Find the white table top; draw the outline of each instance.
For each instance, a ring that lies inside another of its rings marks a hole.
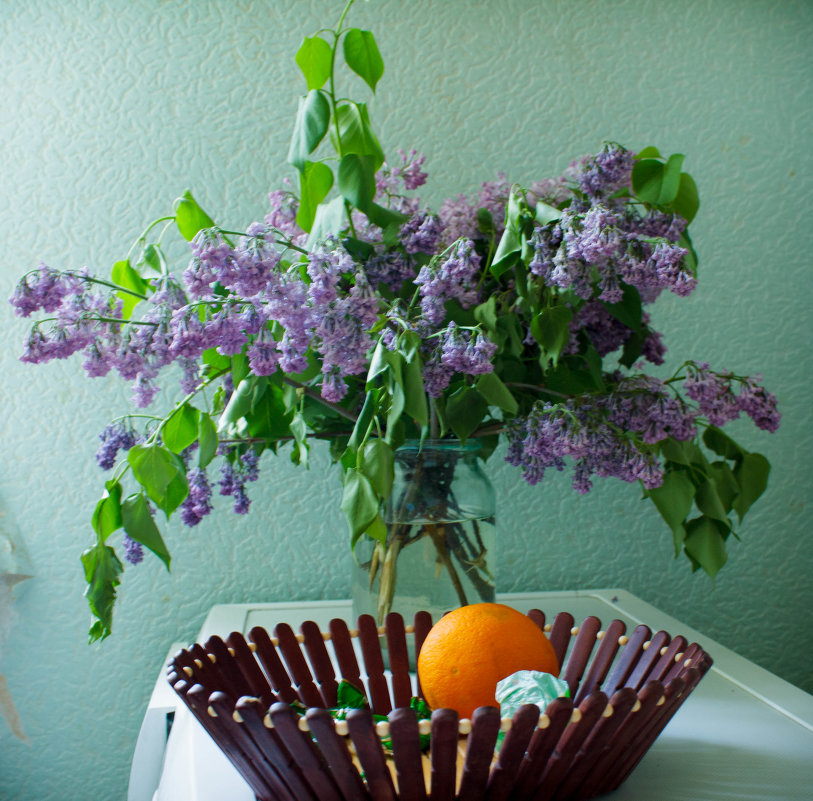
[[[605,625],[615,617],[626,622],[629,630],[642,623],[701,644],[715,663],[627,780],[610,798],[616,801],[809,801],[813,796],[813,697],[621,589],[497,595],[499,600],[523,611],[539,607],[550,617],[561,611],[571,612],[578,623],[589,615],[597,615]],[[178,706],[162,670],[150,703],[133,762],[129,801],[222,801],[255,801],[252,792],[183,705]],[[313,620],[323,628],[332,617],[351,618],[350,600],[288,603],[220,605],[212,608],[198,636],[201,641],[214,634],[224,636],[234,630],[246,632],[256,624],[270,628],[282,621],[297,627],[303,620]],[[166,729],[166,712],[174,708],[175,718],[168,741],[162,734]]]

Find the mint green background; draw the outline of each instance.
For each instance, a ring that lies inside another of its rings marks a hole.
[[[760,372],[782,405],[783,425],[773,437],[745,423],[732,427],[745,446],[766,454],[774,466],[768,491],[731,547],[731,560],[714,583],[672,558],[670,536],[636,487],[601,482],[587,499],[573,495],[567,475],[554,475],[533,489],[496,456],[489,467],[501,500],[499,586],[504,591],[622,586],[808,691],[813,689],[811,502],[811,144],[813,7],[809,2],[553,0],[374,0],[354,8],[352,23],[375,31],[387,68],[371,113],[387,153],[413,146],[426,153],[430,180],[423,197],[436,206],[446,195],[474,191],[500,169],[520,183],[561,172],[571,158],[596,150],[604,139],[687,154],[686,166],[699,184],[703,207],[692,231],[701,260],[700,288],[689,300],[666,298],[654,313],[655,327],[665,332],[672,368],[689,356],[744,373]],[[284,160],[301,81],[292,58],[302,38],[339,15],[339,2],[90,0],[0,1],[0,142],[2,146],[0,279],[5,298],[19,275],[39,263],[107,272],[149,220],[168,212],[174,199],[189,187],[213,216],[227,227],[243,226],[266,213],[265,194],[291,173]],[[0,654],[0,662],[30,742],[20,744],[0,725],[0,799],[123,799],[137,731],[163,656],[173,640],[192,640],[212,603],[342,597],[349,593],[345,527],[338,514],[339,478],[319,448],[308,473],[268,456],[249,517],[238,519],[220,502],[217,513],[193,531],[173,521],[165,531],[174,558],[171,576],[155,558],[125,574],[113,637],[96,648],[84,645],[88,620],[78,555],[91,540],[88,520],[103,483],[93,458],[97,435],[109,418],[124,411],[130,391],[114,378],[86,380],[77,360],[33,368],[16,361],[27,326],[3,306],[0,528],[25,542],[36,578],[19,588],[16,623]]]

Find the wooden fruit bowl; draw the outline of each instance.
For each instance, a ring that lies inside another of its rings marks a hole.
[[[640,625],[627,637],[625,623],[614,619],[603,631],[598,617],[588,617],[577,627],[571,614],[562,611],[547,625],[544,613],[534,609],[527,614],[548,634],[562,667],[561,676],[569,683],[571,698],[556,698],[542,713],[533,703],[522,707],[510,718],[501,719],[498,708],[481,706],[468,721],[449,709],[434,710],[430,720],[419,720],[408,702],[421,690],[408,670],[410,645],[416,656],[433,622],[428,612],[419,612],[409,627],[396,612],[378,629],[372,616],[362,615],[352,631],[344,620],[334,618],[325,633],[312,621],[303,622],[297,635],[288,624],[250,630],[247,641],[239,632],[179,651],[168,665],[168,681],[248,783],[259,801],[441,801],[589,799],[620,786],[713,662],[699,645]],[[350,711],[346,720],[334,720],[328,709],[336,706],[338,682],[343,679],[363,689],[371,708]],[[419,736],[431,734],[429,752],[422,753]],[[496,755],[494,747],[501,729],[506,735]],[[385,640],[389,670],[385,670],[381,640]],[[374,722],[373,713],[388,716],[388,722]]]

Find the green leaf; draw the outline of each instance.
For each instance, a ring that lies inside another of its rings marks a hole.
[[[203,412],[200,416],[198,435],[199,446],[198,459],[198,464],[201,469],[205,468],[212,460],[216,454],[219,442],[216,426],[208,413]]]
[[[664,475],[662,486],[647,490],[646,494],[652,501],[662,517],[674,534],[682,529],[682,525],[691,510],[695,492],[695,486],[683,470],[667,470]]]
[[[357,540],[373,522],[379,514],[380,501],[370,480],[358,470],[351,469],[346,472],[345,477],[341,508],[347,520],[351,536],[351,546],[354,546]]]
[[[602,302],[604,306],[611,315],[633,331],[637,331],[641,329],[642,321],[642,304],[640,294],[636,288],[623,283],[623,296],[620,302],[613,304]]]
[[[719,455],[726,459],[734,461],[741,461],[747,452],[732,439],[725,434],[722,430],[714,426],[708,426],[703,434],[703,441],[706,446]]]
[[[660,205],[669,205],[674,201],[678,193],[679,186],[681,182],[681,170],[683,162],[686,157],[682,154],[671,154],[667,160],[664,168],[661,186],[657,202]]]
[[[537,201],[534,213],[534,217],[537,223],[544,226],[554,221],[561,219],[562,213],[560,210],[555,207],[541,201]]]
[[[199,428],[199,411],[188,403],[184,403],[175,410],[164,425],[161,433],[164,445],[174,453],[179,454],[186,448],[197,440]]]
[[[291,436],[290,423],[294,415],[294,411],[286,398],[287,390],[273,383],[269,383],[266,389],[251,406],[245,415],[247,434],[251,437],[272,441]]]
[[[338,188],[344,198],[359,210],[366,211],[376,192],[375,172],[373,166],[373,158],[368,155],[360,155],[353,152],[342,157],[338,170]]]
[[[492,295],[485,302],[480,304],[474,308],[474,315],[475,319],[483,328],[490,338],[496,338],[498,323],[497,321],[498,317],[496,309],[496,298]]]
[[[364,404],[361,411],[356,421],[353,431],[347,444],[348,449],[355,452],[359,449],[366,436],[375,415],[377,406],[375,390],[371,390],[366,393]]]
[[[118,481],[107,481],[105,492],[95,507],[92,517],[92,526],[98,537],[100,544],[104,542],[110,534],[119,529],[122,525],[121,508],[120,504],[122,492],[122,488]]]
[[[122,506],[122,517],[125,530],[129,537],[147,548],[163,561],[169,571],[171,558],[151,513],[147,499],[142,492],[128,497]]]
[[[492,274],[498,277],[509,268],[514,259],[520,253],[521,243],[519,227],[519,218],[521,211],[520,199],[517,192],[513,191],[509,196],[506,213],[505,227],[492,262],[490,268]]]
[[[331,236],[338,235],[345,226],[347,219],[344,197],[336,197],[328,203],[319,203],[307,242],[307,248],[312,249],[321,241]]]
[[[661,452],[668,461],[688,466],[697,466],[704,467],[707,465],[707,461],[700,448],[691,440],[685,441],[679,441],[669,437],[658,443]]]
[[[495,233],[495,228],[493,218],[493,216],[489,210],[484,208],[479,208],[477,211],[477,225],[478,229],[487,239],[491,239]]]
[[[763,493],[766,488],[771,465],[764,456],[758,453],[747,453],[734,470],[734,475],[740,487],[740,493],[733,503],[733,507],[741,522],[745,515],[752,505]]]
[[[684,172],[680,174],[680,180],[677,193],[671,204],[675,212],[684,218],[690,223],[695,217],[700,205],[699,196],[696,184],[690,174]]]
[[[383,229],[391,229],[394,227],[396,234],[401,225],[409,219],[406,215],[380,205],[374,202],[369,202],[364,210],[364,212],[370,221],[375,225]]]
[[[343,155],[354,153],[360,155],[368,155],[373,157],[373,169],[377,171],[385,159],[383,151],[371,127],[366,105],[362,103],[351,103],[336,106],[336,119],[339,130],[340,144],[336,139],[336,133],[332,125],[330,131],[335,150]]]
[[[306,96],[299,99],[298,109],[287,160],[299,170],[303,172],[307,158],[317,147],[327,132],[330,119],[330,106],[328,101],[321,91],[313,89]]]
[[[696,489],[695,502],[698,510],[708,517],[718,521],[730,528],[730,522],[728,519],[723,501],[720,499],[715,482],[707,479],[699,484]]]
[[[228,426],[245,417],[259,401],[268,388],[268,377],[258,377],[252,375],[241,381],[231,396],[227,405],[218,422],[218,431],[223,431]]]
[[[332,48],[325,40],[318,37],[306,37],[296,54],[295,61],[300,68],[306,80],[308,90],[320,89],[330,77],[332,54]]]
[[[507,412],[512,415],[516,414],[518,410],[518,403],[496,372],[483,373],[478,379],[476,385],[477,390],[491,406],[495,406]]]
[[[721,525],[707,516],[703,516],[689,521],[686,527],[687,534],[684,543],[684,547],[688,555],[699,564],[712,579],[727,560],[724,536],[721,532]]]
[[[372,389],[376,384],[375,379],[389,368],[389,362],[387,357],[388,351],[382,340],[378,339],[371,358],[366,379],[366,389]]]
[[[446,413],[449,425],[457,437],[463,442],[476,430],[488,412],[488,403],[482,395],[473,387],[463,386],[449,397],[446,407]]]
[[[127,454],[135,478],[146,491],[151,500],[168,516],[181,504],[188,494],[188,486],[184,463],[178,456],[166,448],[158,445],[135,445]]]
[[[355,709],[364,709],[369,707],[365,695],[350,682],[343,680],[339,682],[337,690],[337,698],[336,707],[340,708]]]
[[[732,509],[734,500],[740,494],[740,487],[731,469],[727,463],[723,461],[717,461],[709,465],[709,472],[714,482],[718,496],[726,514]]]
[[[112,282],[122,287],[143,295],[147,292],[149,285],[130,265],[129,260],[115,262],[111,271],[111,278]],[[116,292],[116,296],[121,299],[123,304],[121,316],[125,319],[129,319],[134,308],[140,301],[138,297],[125,292]]]
[[[661,186],[663,178],[664,164],[658,159],[647,158],[637,160],[634,165],[632,173],[632,184],[634,192],[639,199],[647,203],[656,204],[660,195]]]
[[[639,152],[636,157],[637,160],[653,158],[660,158],[660,154],[658,148],[653,146],[648,146]]]
[[[403,371],[404,412],[421,427],[428,424],[428,410],[420,357],[416,352],[411,360],[404,360]]]
[[[300,174],[300,203],[296,218],[296,222],[303,231],[310,232],[319,206],[328,194],[333,184],[333,173],[329,166],[321,162],[314,162],[306,161],[303,170]]]
[[[544,371],[552,363],[555,367],[563,350],[570,338],[570,331],[569,324],[572,319],[572,311],[564,305],[560,305],[541,310],[531,321],[531,333],[540,346],[540,363]]]
[[[375,491],[380,498],[386,498],[390,495],[394,479],[394,458],[392,449],[388,443],[379,438],[371,438],[366,443],[363,450],[361,464],[361,470],[369,479]]]
[[[307,440],[307,426],[303,415],[298,412],[294,414],[290,424],[290,429],[294,438],[294,445],[291,455],[291,459],[294,464],[308,466],[309,452],[309,446]]]
[[[343,43],[343,48],[345,61],[352,71],[361,77],[367,84],[373,92],[384,71],[384,65],[373,34],[369,30],[349,29],[346,34]]]
[[[188,241],[192,241],[199,231],[214,226],[214,222],[198,204],[188,189],[176,202],[175,207],[176,224],[182,236]]]
[[[92,613],[97,619],[90,629],[90,643],[106,637],[112,632],[112,616],[116,595],[116,588],[120,583],[119,577],[123,570],[123,566],[112,548],[101,543],[97,543],[82,554],[81,559],[84,570],[85,579],[88,585],[84,593]]]
[[[166,260],[162,251],[159,245],[152,243],[145,246],[142,252],[141,259],[137,266],[141,268],[140,273],[155,276],[161,276],[167,274],[168,270]]]

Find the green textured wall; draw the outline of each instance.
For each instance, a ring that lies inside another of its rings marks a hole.
[[[490,469],[501,498],[499,586],[505,591],[610,586],[624,587],[807,690],[813,689],[811,513],[811,229],[810,221],[813,4],[800,0],[676,0],[667,4],[641,0],[374,0],[354,8],[352,22],[375,31],[388,68],[371,111],[386,151],[414,146],[427,154],[429,202],[476,189],[502,169],[520,183],[559,173],[573,157],[597,149],[604,139],[687,154],[686,166],[699,184],[703,206],[692,230],[701,261],[700,287],[690,299],[668,299],[655,311],[654,326],[665,332],[673,367],[689,356],[744,373],[759,372],[780,401],[784,424],[773,437],[742,423],[734,432],[748,448],[765,453],[774,466],[768,493],[753,512],[715,583],[672,560],[670,536],[634,486],[601,483],[588,498],[575,497],[564,474],[532,489],[496,457]],[[186,187],[227,227],[243,226],[265,214],[265,194],[289,174],[285,156],[300,79],[292,59],[302,37],[339,16],[340,2],[311,0],[0,1],[0,147],[0,282],[7,297],[17,276],[39,262],[105,271],[124,254],[145,223],[165,213]],[[98,433],[130,393],[114,379],[86,380],[77,361],[31,367],[16,361],[27,326],[3,306],[0,532],[11,532],[28,548],[35,578],[20,587],[16,622],[0,653],[0,663],[29,741],[21,744],[0,724],[0,797],[4,799],[124,799],[132,749],[147,699],[169,643],[193,638],[209,606],[217,602],[342,597],[348,593],[344,526],[336,513],[340,483],[320,450],[308,474],[267,457],[250,516],[237,520],[225,506],[194,531],[171,523],[166,535],[175,559],[170,577],[156,559],[126,573],[113,638],[95,648],[83,644],[88,621],[78,554],[90,541],[88,518],[102,487],[93,457]]]

